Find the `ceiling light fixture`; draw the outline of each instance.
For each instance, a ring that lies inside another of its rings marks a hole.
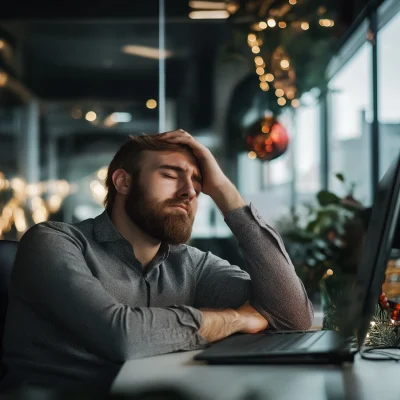
[[[198,9],[213,10],[225,10],[226,6],[225,2],[221,2],[203,1],[197,1],[193,0],[195,1],[189,1],[189,6],[192,8]]]
[[[210,10],[208,11],[193,11],[189,13],[189,18],[192,19],[227,19],[230,15],[228,11],[226,10]]]
[[[130,55],[134,55],[146,58],[155,59],[164,58],[168,58],[172,56],[172,52],[168,51],[169,50],[161,51],[157,48],[149,47],[145,46],[131,45],[126,45],[122,47],[122,52],[123,52]]]

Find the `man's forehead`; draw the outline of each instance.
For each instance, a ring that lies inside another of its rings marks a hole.
[[[192,153],[184,151],[185,152],[163,151],[145,151],[143,155],[144,155],[143,160],[146,160],[148,165],[157,168],[161,165],[172,165],[186,169],[190,169],[200,175],[200,171],[197,159]]]

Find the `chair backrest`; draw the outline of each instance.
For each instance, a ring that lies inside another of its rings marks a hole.
[[[18,247],[19,242],[15,241],[4,240],[0,240],[0,346],[3,337],[5,320],[8,303],[8,291],[10,283],[11,272],[15,257]]]

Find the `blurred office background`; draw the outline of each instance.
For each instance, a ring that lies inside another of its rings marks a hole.
[[[220,1],[154,0],[125,2],[104,0],[93,2],[89,0],[46,3],[15,0],[2,9],[0,17],[0,238],[17,240],[33,224],[52,219],[72,223],[98,215],[103,209],[105,169],[116,151],[128,136],[184,128],[211,149],[223,168],[248,202],[253,202],[266,221],[279,229],[292,213],[315,204],[318,191],[329,190],[340,196],[349,196],[366,207],[371,204],[375,186],[400,148],[400,66],[400,2],[396,0],[245,0]],[[202,194],[192,237],[192,244],[240,264],[242,260],[230,231],[210,198]],[[345,184],[335,177],[343,173]]]

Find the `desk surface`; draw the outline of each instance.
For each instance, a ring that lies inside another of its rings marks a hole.
[[[318,399],[337,400],[341,399],[364,400],[398,400],[400,396],[397,384],[400,377],[400,364],[393,361],[371,361],[363,360],[357,355],[355,363],[341,366],[299,365],[282,366],[278,365],[226,365],[222,366],[208,365],[203,362],[193,361],[193,356],[199,352],[181,352],[129,361],[124,364],[113,384],[112,393],[124,393],[148,387],[164,386],[177,388],[199,400],[220,399],[234,400],[255,399],[297,400],[304,399]]]

